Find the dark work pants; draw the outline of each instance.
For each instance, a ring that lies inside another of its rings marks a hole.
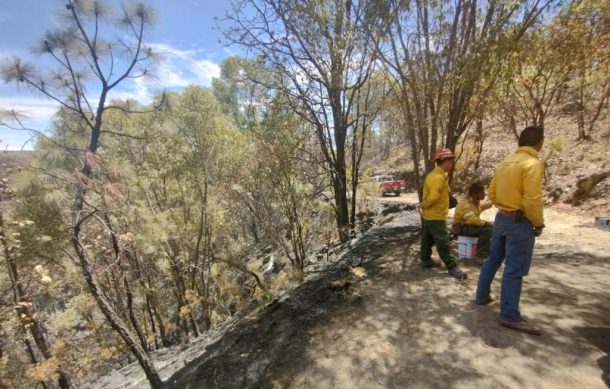
[[[442,220],[422,220],[422,234],[420,250],[420,260],[423,262],[427,262],[431,260],[432,246],[435,245],[439,254],[447,269],[451,269],[457,266],[457,264],[449,248],[449,240],[446,221]]]

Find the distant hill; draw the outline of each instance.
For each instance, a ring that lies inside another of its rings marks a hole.
[[[28,166],[34,158],[35,154],[35,151],[0,151],[0,179],[10,181],[14,174],[21,168]],[[3,191],[2,196],[3,201],[10,199],[10,195],[8,198]]]
[[[564,203],[591,214],[602,216],[610,215],[610,160],[607,155],[610,144],[610,116],[600,120],[595,130],[591,134],[593,141],[576,141],[577,126],[573,117],[557,115],[548,118],[545,127],[545,145],[542,150],[540,156],[545,165],[545,176],[544,185],[546,205]],[[517,147],[514,135],[500,123],[486,122],[484,126],[484,143],[477,170],[474,151],[477,147],[470,138],[465,145],[459,144],[455,152],[461,155],[457,163],[457,172],[452,183],[452,188],[455,193],[463,193],[475,179],[488,184],[498,164],[509,154],[515,151]],[[376,155],[371,159],[362,161],[361,171],[369,170],[379,174],[390,174],[400,179],[406,179],[407,190],[415,190],[412,178],[413,165],[410,159],[408,144],[392,146],[387,156]]]
[[[35,151],[26,150],[22,151],[0,151],[0,173],[2,178],[9,178],[13,175],[13,170],[22,167],[27,166],[33,159],[35,155]]]

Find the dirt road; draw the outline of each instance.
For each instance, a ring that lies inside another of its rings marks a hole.
[[[470,278],[462,283],[449,278],[444,270],[424,270],[419,267],[417,257],[419,239],[416,215],[406,214],[381,227],[376,227],[363,237],[345,259],[349,263],[365,268],[368,275],[361,280],[346,270],[334,270],[301,286],[288,298],[277,303],[213,347],[216,356],[194,362],[173,377],[175,387],[308,388],[471,388],[475,387],[490,388],[603,388],[610,384],[610,316],[608,309],[610,298],[610,258],[607,252],[608,232],[594,229],[584,216],[568,216],[561,210],[549,210],[546,215],[548,228],[537,244],[532,269],[525,282],[522,300],[522,312],[544,330],[542,337],[534,337],[508,330],[498,325],[498,302],[482,308],[472,303],[479,267],[465,263]],[[408,195],[381,201],[410,201]],[[495,281],[493,293],[499,296],[499,283]]]
[[[546,207],[544,212],[546,227],[543,234],[536,242],[540,245],[552,245],[557,248],[563,247],[568,251],[581,251],[600,256],[610,256],[610,233],[596,228],[594,224],[595,216],[610,216],[610,215],[593,215],[563,204],[559,204],[550,207]],[[418,203],[417,193],[404,193],[399,196],[380,197],[369,200],[373,201],[395,203]],[[493,207],[482,213],[481,217],[492,222],[497,210]],[[453,210],[449,210],[449,217],[453,217]]]
[[[231,325],[223,336],[175,359],[164,368],[157,362],[170,387],[181,388],[446,388],[610,388],[610,256],[608,252],[610,233],[593,228],[591,217],[567,212],[561,209],[546,210],[548,228],[537,242],[530,275],[525,278],[521,303],[521,311],[544,331],[538,338],[498,326],[499,307],[497,302],[481,307],[473,303],[479,268],[475,264],[462,263],[470,278],[462,283],[449,277],[443,269],[426,270],[419,268],[419,217],[414,211],[397,214],[391,222],[371,229],[341,258],[281,299]],[[127,382],[124,375],[100,382],[100,387],[148,387],[142,376]],[[385,198],[380,201],[413,201],[414,197]],[[350,267],[365,268],[365,277],[350,271]],[[499,273],[491,292],[499,297]],[[484,215],[491,221],[492,211]]]

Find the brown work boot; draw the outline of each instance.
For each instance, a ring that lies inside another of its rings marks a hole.
[[[461,270],[459,266],[456,266],[448,270],[448,273],[453,277],[459,280],[463,280],[467,279],[467,274]]]
[[[517,331],[532,335],[538,336],[542,335],[541,330],[526,321],[522,319],[517,321],[505,320],[500,320],[500,325],[507,328]]]

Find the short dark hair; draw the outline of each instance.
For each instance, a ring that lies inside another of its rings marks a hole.
[[[529,126],[524,129],[521,133],[519,137],[518,146],[534,146],[541,142],[544,138],[544,130],[542,126]]]
[[[484,191],[485,187],[484,186],[481,182],[473,182],[475,183],[471,184],[468,190],[468,194],[472,196],[481,192]]]

